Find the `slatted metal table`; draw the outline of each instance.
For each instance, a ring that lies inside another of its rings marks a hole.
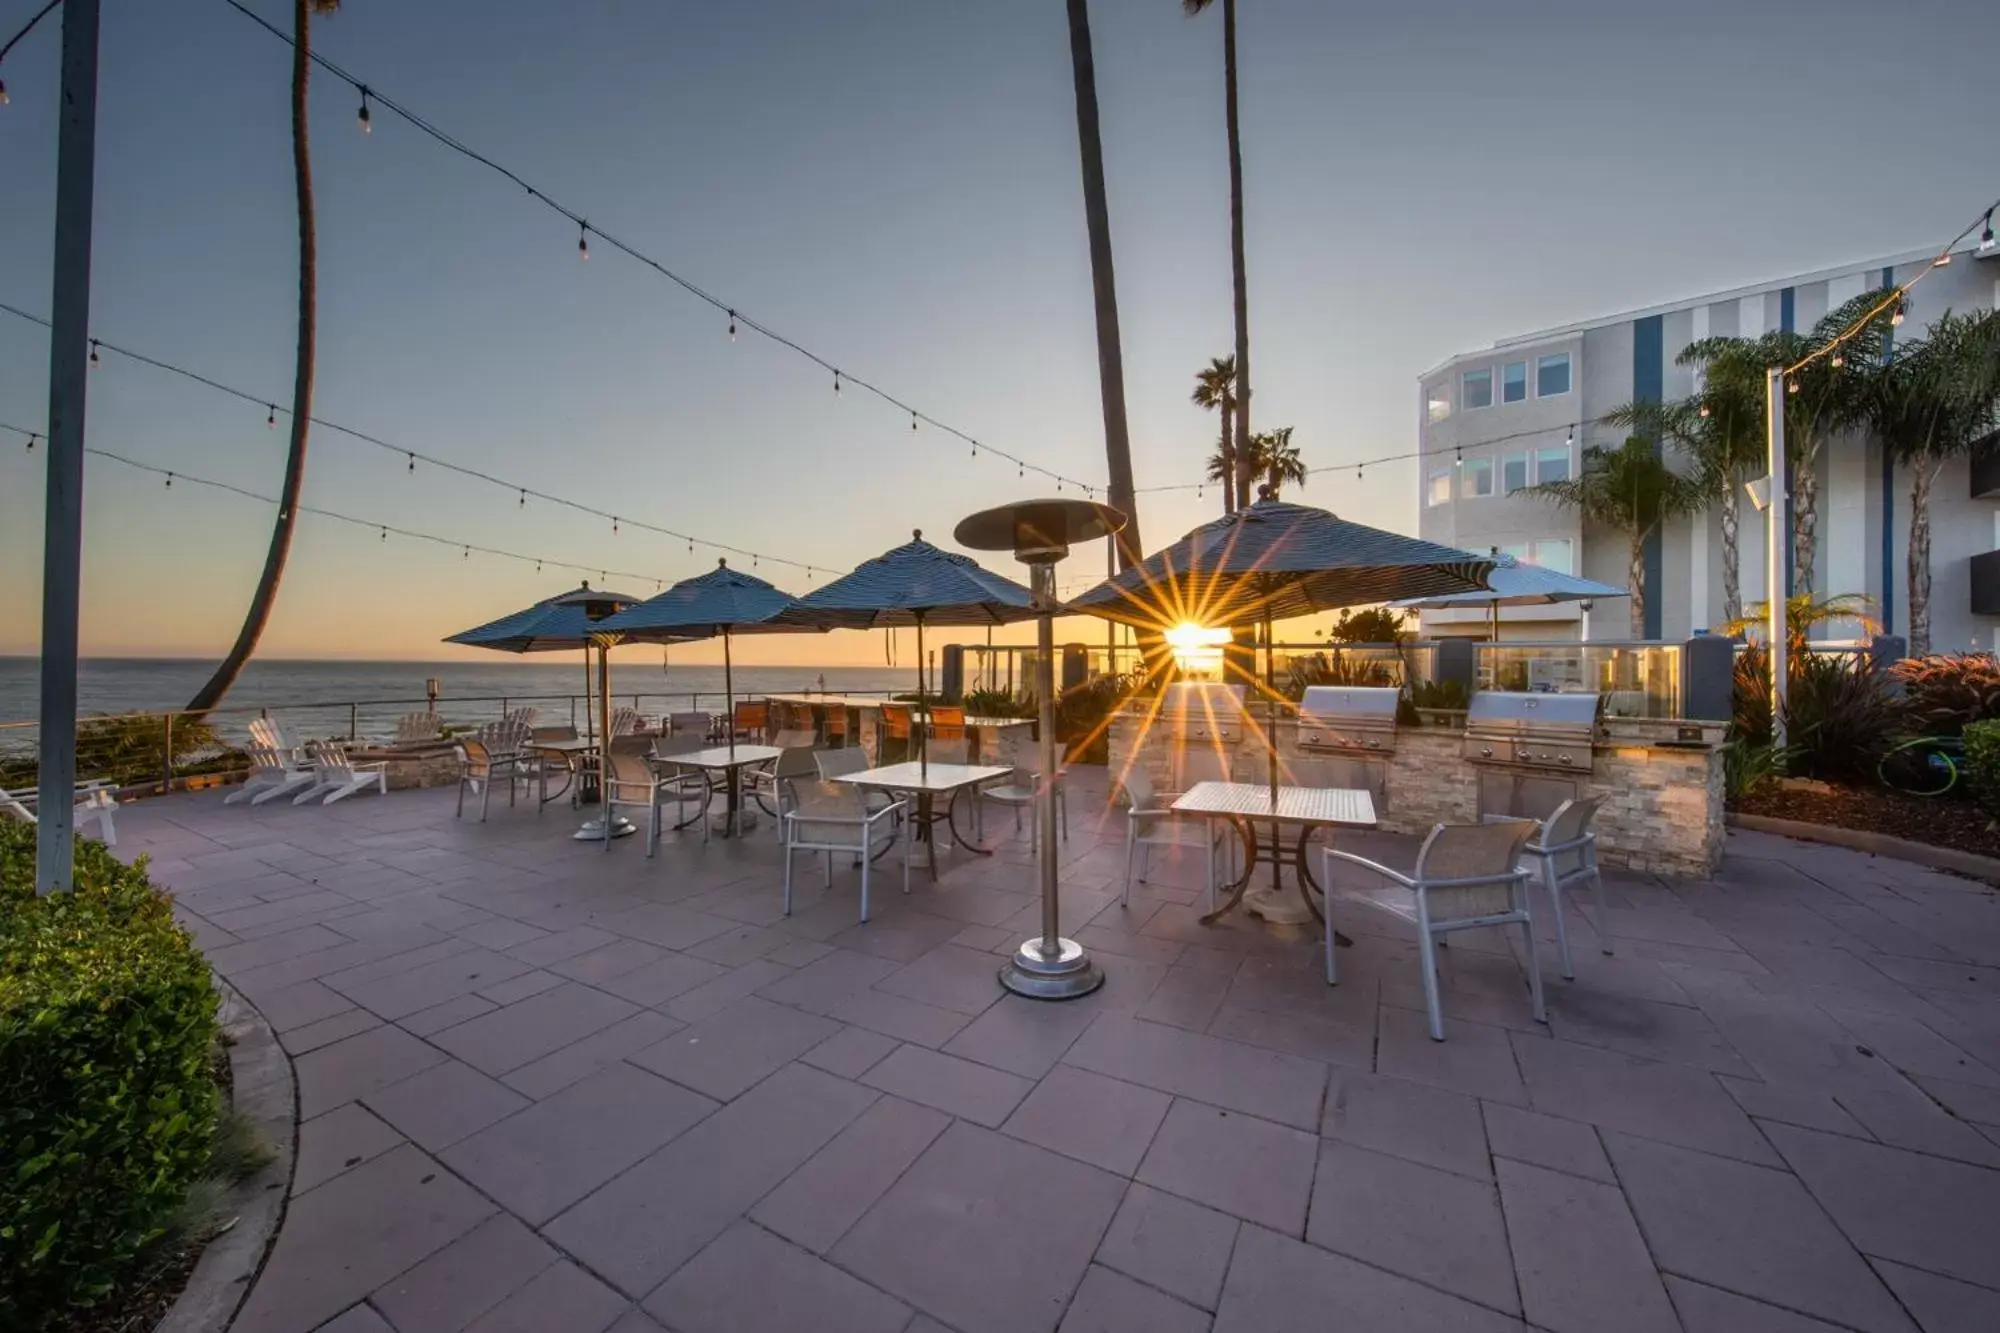
[[[1268,784],[1202,781],[1183,793],[1171,806],[1176,813],[1235,822],[1249,849],[1242,874],[1229,888],[1229,898],[1202,920],[1212,922],[1238,907],[1259,863],[1294,867],[1300,894],[1315,918],[1323,919],[1323,909],[1317,897],[1321,889],[1311,870],[1308,843],[1318,830],[1337,827],[1372,828],[1378,823],[1372,797],[1367,790],[1284,786],[1277,788],[1275,803]],[[1276,834],[1278,826],[1296,826],[1300,833],[1289,849]],[[1256,833],[1260,823],[1272,829],[1271,846],[1261,847]]]
[[[1013,771],[1006,767],[966,764],[904,762],[842,775],[831,780],[891,793],[913,793],[918,797],[914,835],[927,842],[929,871],[934,882],[937,876],[935,823],[947,822],[958,844],[980,855],[990,855],[992,850],[965,836],[955,820],[961,796],[986,784],[1009,780]],[[943,794],[947,799],[945,814],[935,813],[935,798]]]

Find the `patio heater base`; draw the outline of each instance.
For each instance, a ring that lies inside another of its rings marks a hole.
[[[1035,937],[1023,942],[1012,959],[998,971],[999,980],[1006,989],[1029,998],[1057,1000],[1080,997],[1098,989],[1105,980],[1103,971],[1076,942],[1065,938],[1056,940],[1054,954],[1046,953],[1042,937]]]
[[[605,836],[604,823],[601,817],[587,821],[581,825],[572,836],[576,841],[603,841]],[[614,839],[630,836],[638,831],[636,825],[621,815],[614,819],[610,836]]]

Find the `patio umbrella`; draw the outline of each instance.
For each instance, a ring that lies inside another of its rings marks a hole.
[[[794,598],[761,579],[727,567],[726,559],[718,559],[716,570],[681,581],[652,598],[621,611],[604,622],[604,628],[644,642],[672,642],[721,637],[724,651],[726,711],[730,749],[734,750],[732,634],[750,632],[805,632],[816,626],[779,621],[775,618],[797,604]]]
[[[925,625],[988,626],[1034,619],[1037,605],[1030,589],[983,568],[968,556],[944,550],[924,541],[920,530],[914,530],[912,540],[863,563],[851,573],[810,593],[780,617],[794,624],[820,628],[917,628],[920,699],[928,694],[923,638]],[[927,743],[920,750],[920,763],[927,766]]]
[[[1324,510],[1275,500],[1264,487],[1258,502],[1198,528],[1140,563],[1072,600],[1071,609],[1147,628],[1165,629],[1184,622],[1221,626],[1253,618],[1262,625],[1265,654],[1264,684],[1267,695],[1276,700],[1271,622],[1346,606],[1484,590],[1493,559],[1349,521]],[[1279,783],[1275,736],[1266,730],[1270,798],[1275,808]],[[1273,885],[1277,888],[1281,869],[1273,856]]]
[[[588,673],[588,651],[594,646],[598,651],[598,699],[601,737],[607,746],[610,738],[608,651],[621,637],[603,626],[603,621],[638,600],[630,595],[591,588],[586,581],[577,589],[552,596],[523,610],[449,637],[443,641],[518,653],[583,649]]]
[[[1393,609],[1451,609],[1464,606],[1488,605],[1491,610],[1491,630],[1494,641],[1499,639],[1499,607],[1585,602],[1601,598],[1629,597],[1628,590],[1548,569],[1495,551],[1493,555],[1494,564],[1486,590],[1397,599],[1386,604]]]

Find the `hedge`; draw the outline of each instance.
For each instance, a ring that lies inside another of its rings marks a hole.
[[[163,1231],[163,1224],[206,1164],[219,1099],[210,1064],[217,1040],[217,1000],[205,962],[140,867],[126,866],[95,842],[77,841],[74,892],[38,898],[33,891],[34,828],[0,822],[0,1119],[0,1328],[35,1328],[69,1307],[90,1304],[112,1287]]]
[[[1965,776],[1972,795],[1989,815],[2000,818],[2000,721],[1975,721],[1965,725],[1962,733],[1965,750]]]

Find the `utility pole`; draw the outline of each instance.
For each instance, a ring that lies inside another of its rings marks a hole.
[[[41,643],[38,818],[36,888],[39,895],[73,889],[73,857],[82,499],[89,340],[90,283],[99,17],[99,0],[66,0],[63,12],[58,169],[51,311],[49,406]]]
[[[1787,595],[1785,568],[1788,545],[1788,506],[1784,412],[1787,389],[1784,370],[1774,367],[1767,371],[1767,446],[1770,502],[1767,511],[1768,546],[1767,559],[1768,656],[1772,674],[1772,743],[1780,748],[1786,744],[1785,708],[1788,682]]]

